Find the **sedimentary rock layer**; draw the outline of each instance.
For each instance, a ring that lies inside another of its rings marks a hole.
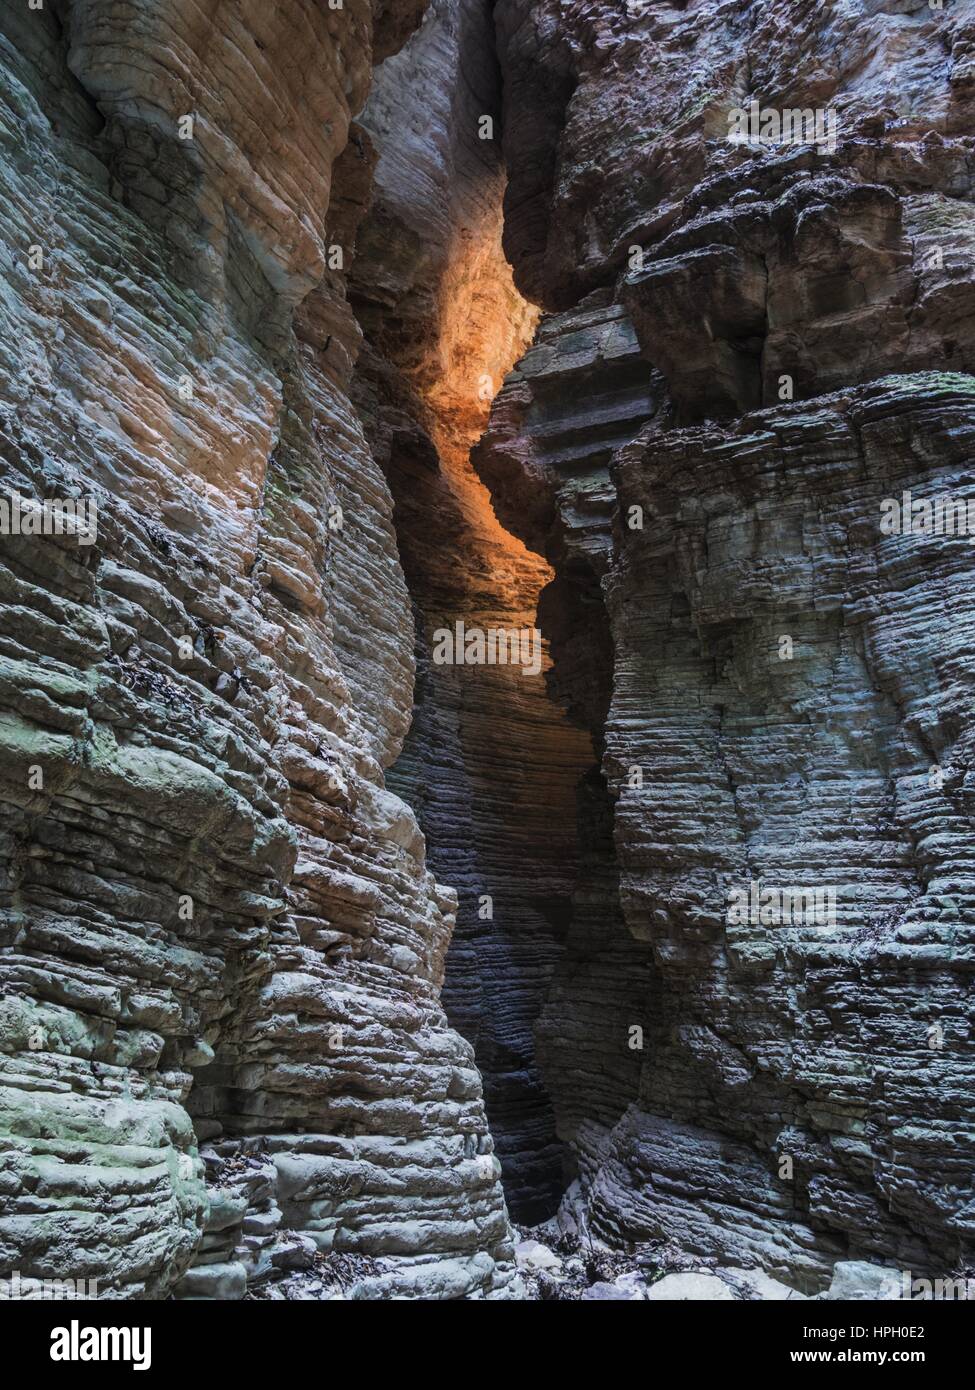
[[[971,1],[867,0],[811,7],[796,0],[463,0],[403,1],[51,0],[41,9],[7,5],[0,22],[0,1132],[0,1274],[96,1279],[102,1297],[239,1298],[264,1277],[344,1255],[352,1298],[518,1296],[502,1181],[519,1216],[548,1216],[573,1178],[573,1211],[612,1244],[653,1239],[724,1272],[760,1267],[797,1288],[843,1290],[864,1258],[938,1276],[972,1262],[975,853],[971,803],[975,366],[975,26]],[[456,626],[528,637],[516,662],[441,660]],[[81,503],[84,524],[37,535],[31,499]],[[783,109],[811,112],[814,130],[784,133]],[[771,113],[771,133],[741,134],[753,111]]]
[[[691,1229],[700,1245],[811,1273],[849,1249],[921,1269],[963,1257],[971,1242],[971,1111],[972,837],[965,782],[971,754],[970,663],[974,638],[969,539],[880,533],[883,499],[965,489],[972,455],[975,383],[969,376],[889,377],[845,395],[768,410],[727,428],[641,434],[613,464],[622,509],[644,507],[643,530],[622,530],[606,593],[618,657],[605,763],[616,795],[623,906],[631,933],[651,944],[666,981],[638,1103],[622,1122],[593,1197],[600,1221],[618,1232],[648,1225],[680,1235]],[[832,893],[834,910],[816,916],[734,910],[735,893],[752,885]]]
[[[581,988],[551,990],[537,1030],[542,1079],[553,1099],[558,1132],[576,1152],[597,1231],[616,1241],[663,1236],[711,1258],[761,1264],[810,1288],[823,1285],[832,1262],[852,1254],[944,1273],[971,1255],[971,819],[964,792],[972,720],[963,695],[972,645],[966,538],[884,534],[882,504],[907,491],[965,501],[971,488],[973,216],[971,7],[711,4],[556,5],[499,0],[495,15],[503,83],[508,181],[504,241],[519,289],[550,311],[497,401],[476,461],[504,521],[555,566],[551,607],[541,609],[555,660],[549,684],[565,707],[592,729],[613,803],[621,904],[629,945]],[[834,891],[836,912],[819,924],[728,918],[732,894],[761,888]],[[750,142],[728,137],[750,106],[821,109],[835,140]],[[575,1067],[553,1039],[582,1036],[617,1084]],[[630,1022],[643,1028],[639,1081],[618,1061]],[[603,923],[611,919],[612,874],[604,874]],[[603,1035],[588,1019],[601,984]]]
[[[371,80],[372,20],[368,5],[168,3],[7,7],[2,18],[2,455],[4,488],[29,497],[85,496],[97,503],[97,539],[3,535],[0,795],[3,804],[0,1267],[27,1275],[97,1278],[103,1296],[240,1296],[248,1278],[328,1249],[392,1257],[358,1294],[484,1295],[504,1288],[509,1231],[471,1046],[448,1027],[438,998],[457,897],[428,871],[414,813],[383,785],[411,719],[413,622],[393,536],[391,496],[345,390],[361,336],[344,298],[344,277],[374,158],[367,135],[351,123]],[[384,57],[420,16],[402,7],[375,40]]]
[[[381,68],[362,119],[381,153],[373,202],[361,232],[353,279],[353,302],[369,342],[358,363],[356,398],[395,499],[394,523],[416,613],[417,669],[413,723],[391,781],[418,812],[433,871],[459,893],[458,923],[448,957],[444,999],[451,1021],[474,1043],[509,1203],[519,1217],[539,1219],[552,1213],[564,1187],[562,1153],[536,1063],[533,1029],[572,923],[572,897],[580,872],[575,784],[593,756],[587,736],[571,725],[545,688],[546,653],[524,666],[437,664],[436,633],[466,629],[534,635],[540,591],[552,575],[548,565],[499,523],[469,457],[501,380],[530,337],[536,314],[516,293],[500,244],[504,181],[498,135],[498,85],[488,8],[477,0],[435,0],[416,39]]]

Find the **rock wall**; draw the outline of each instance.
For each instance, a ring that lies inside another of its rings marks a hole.
[[[965,789],[972,737],[967,671],[973,640],[968,537],[879,536],[880,501],[905,490],[965,490],[971,456],[975,381],[962,375],[886,377],[846,394],[769,409],[732,426],[639,437],[616,456],[615,473],[622,507],[646,506],[645,529],[622,538],[606,593],[619,655],[606,763],[615,788],[625,914],[632,933],[651,944],[667,982],[637,1105],[622,1121],[592,1199],[603,1226],[621,1230],[649,1224],[711,1249],[756,1255],[811,1278],[844,1254],[896,1260],[902,1269],[948,1267],[967,1256],[971,1234],[971,810]],[[770,888],[828,889],[836,896],[833,919],[792,921],[730,912],[731,894],[754,883]],[[644,768],[643,788],[627,785],[630,765]]]
[[[350,1297],[497,1295],[510,1283],[508,1225],[471,1046],[447,1025],[438,997],[457,897],[430,874],[414,814],[383,783],[412,717],[413,623],[392,525],[392,499],[347,391],[360,336],[343,288],[376,154],[353,118],[365,100],[373,62],[395,50],[421,17],[415,4],[374,18],[362,0],[196,5],[79,0],[35,10],[8,5],[0,22],[3,145],[0,451],[5,497],[84,497],[97,503],[97,537],[3,535],[0,548],[4,612],[0,682],[2,841],[0,1075],[0,1268],[27,1276],[96,1278],[102,1297],[234,1297],[271,1268],[311,1262],[330,1251],[382,1257],[373,1274],[348,1283]]]
[[[534,1031],[540,1079],[553,1104],[559,1135],[567,1144],[566,1175],[593,1179],[607,1134],[637,1095],[641,1057],[629,1044],[631,1027],[647,1028],[660,984],[647,948],[633,940],[623,921],[608,788],[600,767],[613,684],[613,643],[601,587],[611,555],[615,494],[606,468],[616,449],[657,413],[662,388],[641,356],[633,324],[608,291],[595,291],[574,310],[544,317],[532,347],[508,377],[472,459],[489,485],[500,519],[551,562],[554,577],[540,597],[539,619],[551,643],[553,664],[547,673],[548,695],[586,735],[593,755],[577,764],[576,807],[578,845],[566,940],[545,995],[537,1002]]]
[[[943,1274],[970,1260],[973,1206],[971,1105],[972,825],[966,790],[973,722],[966,694],[972,641],[967,537],[884,533],[884,499],[971,495],[972,343],[972,5],[694,3],[554,4],[501,0],[495,9],[508,170],[504,241],[519,289],[546,309],[533,347],[506,382],[475,458],[502,519],[556,569],[544,620],[555,660],[550,685],[567,710],[592,728],[611,798],[617,870],[602,856],[600,923],[584,977],[558,976],[536,1027],[542,1081],[553,1099],[558,1133],[576,1152],[594,1230],[615,1242],[664,1238],[712,1260],[764,1267],[811,1291],[824,1285],[833,1262],[855,1256]],[[818,107],[836,141],[732,140],[732,111]],[[755,889],[834,892],[835,912],[814,923],[730,911]],[[626,933],[611,926],[614,871]],[[586,1069],[564,1042],[577,1037],[594,1063]]]
[[[93,1278],[108,1298],[254,1296],[272,1272],[308,1274],[300,1297],[518,1297],[506,1203],[526,1221],[548,1216],[574,1178],[590,1229],[614,1245],[657,1240],[716,1265],[759,1268],[811,1292],[863,1258],[941,1276],[972,1261],[972,609],[966,505],[973,490],[973,7],[970,0],[841,0],[811,9],[795,0],[522,0],[342,1],[55,0],[0,17],[0,484],[0,1275]],[[545,634],[538,669],[438,662],[437,634],[456,626]],[[15,498],[79,500],[96,532],[12,525]],[[905,494],[962,504],[962,534],[886,523]],[[821,113],[821,138],[782,137],[779,112]],[[773,115],[772,135],[728,138],[752,105]]]
[[[574,890],[580,871],[575,784],[594,756],[587,736],[572,726],[545,688],[546,655],[533,675],[513,665],[436,664],[436,632],[469,629],[525,632],[535,628],[539,594],[551,577],[550,567],[499,523],[469,457],[502,379],[531,336],[537,314],[516,292],[501,247],[504,177],[498,133],[498,88],[489,11],[483,0],[435,0],[415,40],[380,69],[362,120],[380,151],[374,200],[362,228],[353,276],[353,302],[368,342],[359,359],[355,397],[395,499],[394,522],[416,616],[417,672],[412,727],[390,781],[418,812],[434,873],[459,891],[458,921],[447,963],[444,1000],[450,1019],[474,1044],[507,1196],[515,1216],[528,1220],[551,1216],[564,1188],[563,1151],[555,1136],[551,1104],[538,1074],[532,1030],[571,929]]]

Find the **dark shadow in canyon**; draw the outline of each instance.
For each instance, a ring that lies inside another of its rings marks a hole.
[[[388,784],[414,807],[426,838],[428,863],[438,880],[456,889],[460,902],[442,996],[450,1020],[474,1045],[510,1210],[517,1219],[533,1223],[552,1214],[578,1166],[574,1144],[580,1128],[613,1124],[635,1092],[640,1054],[627,1048],[627,1025],[641,1021],[646,992],[635,969],[632,989],[602,988],[603,958],[624,944],[612,847],[611,814],[592,736],[608,705],[608,688],[601,689],[595,718],[578,711],[593,702],[584,687],[611,677],[608,629],[596,575],[583,565],[576,579],[554,584],[550,563],[497,519],[489,492],[470,462],[501,381],[529,345],[537,314],[515,291],[501,245],[504,178],[499,142],[478,139],[482,118],[500,122],[500,90],[490,7],[470,0],[457,13],[435,3],[407,55],[381,66],[362,122],[381,148],[372,207],[359,233],[349,298],[366,337],[358,363],[353,397],[395,500],[394,525],[415,614],[417,641],[413,724]],[[537,675],[510,665],[435,665],[430,652],[437,628],[535,630],[543,591],[545,632],[583,634],[571,644],[575,669],[552,674],[547,650]],[[408,135],[416,112],[443,134],[420,150]],[[440,105],[430,105],[431,76],[443,66]]]

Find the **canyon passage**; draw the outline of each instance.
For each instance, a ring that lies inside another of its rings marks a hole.
[[[73,0],[6,0],[0,27],[0,1294],[130,1300],[794,1301],[975,1295],[975,533],[975,0]]]

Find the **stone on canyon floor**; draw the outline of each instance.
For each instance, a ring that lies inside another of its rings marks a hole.
[[[540,1232],[552,1228],[557,1235],[573,1236],[581,1242],[589,1240],[587,1200],[580,1181],[576,1179],[569,1186],[562,1198],[557,1215],[543,1228],[539,1228]]]
[[[244,1264],[237,1262],[197,1265],[186,1273],[178,1286],[177,1295],[181,1300],[238,1300],[244,1297],[247,1284],[247,1272]]]
[[[317,1247],[312,1239],[300,1233],[288,1232],[278,1237],[271,1252],[271,1263],[274,1269],[288,1273],[312,1269],[317,1253]]]
[[[715,1275],[705,1271],[667,1275],[649,1288],[645,1296],[648,1301],[734,1301],[737,1297],[728,1284]]]
[[[806,1300],[807,1296],[792,1287],[773,1278],[761,1270],[732,1267],[720,1267],[717,1273],[736,1293],[741,1298],[753,1301],[771,1301]]]
[[[888,1301],[901,1299],[901,1274],[896,1270],[862,1261],[843,1261],[835,1265],[829,1290],[821,1296],[828,1300],[871,1300]]]
[[[638,1282],[632,1282],[632,1276],[622,1276],[619,1280],[612,1283],[598,1282],[585,1289],[581,1295],[581,1301],[645,1301],[647,1294]]]
[[[546,1245],[536,1240],[529,1239],[518,1243],[515,1247],[515,1256],[519,1267],[535,1270],[562,1270],[562,1260]]]

